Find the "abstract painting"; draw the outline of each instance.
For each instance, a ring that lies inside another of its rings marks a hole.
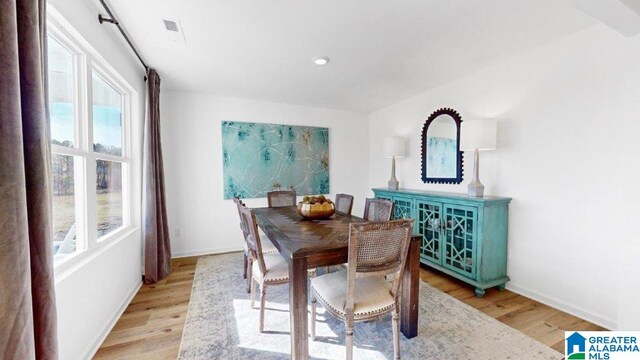
[[[427,176],[435,178],[455,178],[457,169],[456,163],[457,159],[456,155],[457,149],[457,143],[456,139],[443,138],[439,137],[427,137]]]
[[[222,121],[222,142],[224,189],[224,198],[229,199],[234,197],[245,198],[255,198],[266,197],[266,193],[273,190],[295,190],[299,195],[320,194],[329,194],[329,128],[228,121]]]

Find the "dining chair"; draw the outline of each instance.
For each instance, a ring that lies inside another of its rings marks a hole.
[[[245,206],[240,206],[240,212],[244,222],[248,230],[247,243],[249,248],[249,252],[253,260],[250,273],[251,281],[251,307],[254,308],[255,300],[256,284],[260,286],[261,293],[260,300],[260,311],[259,330],[262,334],[264,330],[264,317],[266,297],[266,287],[287,284],[289,281],[289,267],[287,261],[278,253],[263,253],[262,243],[257,224],[253,211]],[[309,276],[314,277],[316,273],[315,270],[309,270]]]
[[[353,204],[354,197],[352,195],[344,194],[336,194],[335,201],[335,207],[336,211],[344,214],[351,215]]]
[[[354,322],[369,321],[377,319],[392,312],[392,328],[394,343],[394,358],[400,359],[398,318],[400,309],[400,289],[402,276],[408,253],[412,232],[413,218],[388,222],[366,223],[351,223],[349,231],[348,269],[319,276],[311,279],[311,338],[315,341],[316,303],[319,301],[329,314],[343,321],[346,329],[345,334],[346,359],[352,359]],[[386,275],[393,275],[393,282],[389,283],[386,279]]]
[[[364,219],[371,222],[379,222],[390,221],[393,213],[393,204],[391,201],[384,199],[367,198],[365,201]],[[325,267],[325,274],[331,271],[331,267]],[[348,264],[343,264],[339,267],[348,268]],[[336,204],[338,199],[339,193],[336,197]]]
[[[238,213],[240,220],[240,227],[242,231],[245,240],[244,245],[244,250],[243,254],[244,262],[243,277],[247,279],[247,292],[250,292],[252,260],[247,242],[247,236],[249,235],[248,228],[246,225],[241,213],[241,208],[246,205],[238,198],[232,198],[237,207]],[[263,245],[262,249],[263,253],[278,253],[277,249],[266,235],[262,234]]]
[[[296,190],[291,190],[289,191],[272,191],[267,193],[268,207],[272,208],[281,207],[296,206]]]
[[[373,222],[377,222],[390,221],[392,217],[393,213],[393,202],[389,200],[383,199],[371,198],[367,198],[365,202],[364,216],[363,216],[365,220]]]

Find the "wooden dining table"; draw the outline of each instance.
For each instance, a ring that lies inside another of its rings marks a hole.
[[[353,222],[365,222],[362,218],[337,212],[328,220],[307,220],[298,215],[295,206],[274,208],[256,208],[254,212],[259,226],[272,242],[288,263],[290,280],[289,291],[291,338],[291,359],[308,359],[308,287],[307,270],[317,268],[347,263],[348,255],[349,224]],[[417,336],[419,276],[419,260],[420,236],[412,236],[409,253],[402,279],[401,298],[401,330],[405,337],[412,338]]]

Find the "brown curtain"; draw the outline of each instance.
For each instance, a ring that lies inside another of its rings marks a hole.
[[[46,91],[46,47],[45,0],[0,0],[0,359],[57,359],[56,315],[53,270],[50,186],[50,154],[48,129]]]
[[[144,130],[143,157],[143,230],[145,245],[145,283],[154,283],[168,276],[171,271],[171,255],[170,240],[167,220],[164,181],[163,161],[161,145],[159,96],[160,90],[160,78],[156,70],[150,69],[147,74],[147,105]]]

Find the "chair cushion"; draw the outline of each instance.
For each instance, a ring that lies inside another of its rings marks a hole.
[[[278,253],[272,253],[268,254],[263,254],[266,270],[266,274],[264,274],[264,282],[278,282],[288,280],[289,276],[288,269],[288,264],[284,258]],[[263,276],[260,270],[259,263],[256,259],[252,265],[252,273],[258,282],[262,282]]]
[[[278,253],[278,251],[269,238],[265,235],[261,235],[260,237],[262,248],[262,250],[263,254],[270,253]],[[246,241],[243,244],[244,252],[248,254],[248,247]]]
[[[269,238],[265,235],[260,235],[261,244],[262,246],[262,250],[263,254],[272,253],[278,253],[278,251]]]
[[[275,253],[263,253],[263,257],[265,262],[265,266],[267,270],[264,280],[266,282],[279,282],[288,281],[289,277],[288,268],[288,262],[277,252]],[[258,260],[254,260],[252,264],[252,274],[259,283],[262,279],[263,275],[260,271]],[[308,269],[306,274],[310,277],[315,277],[317,273],[316,269]]]
[[[392,309],[395,304],[394,298],[391,294],[391,285],[385,280],[384,276],[376,277],[357,278],[354,294],[354,319],[365,318],[378,313],[385,313]],[[319,276],[311,279],[311,287],[320,302],[326,307],[328,307],[336,313],[342,316],[347,316],[345,311],[347,284],[347,271],[339,271]]]

